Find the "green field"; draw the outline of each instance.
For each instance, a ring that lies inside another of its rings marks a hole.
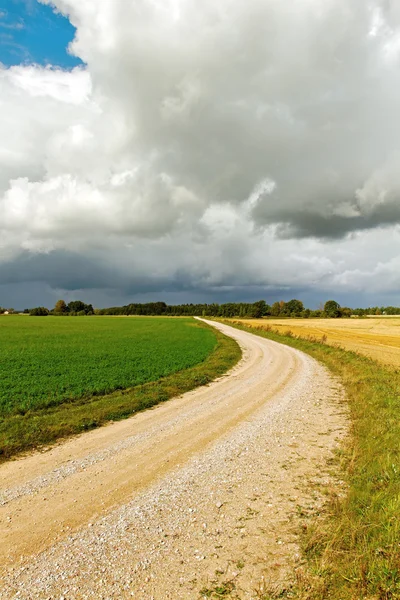
[[[192,318],[138,317],[127,318],[111,317],[84,317],[80,318],[0,316],[0,458],[7,458],[23,450],[49,443],[60,437],[96,427],[108,421],[123,418],[200,385],[207,383],[224,372],[237,361],[241,353],[236,343],[220,334],[215,330]]]
[[[156,380],[201,362],[212,352],[216,345],[216,338],[212,331],[200,326],[192,319],[138,318],[112,318],[2,317],[0,321],[0,416],[25,413],[30,410],[51,407],[69,400],[104,394]]]

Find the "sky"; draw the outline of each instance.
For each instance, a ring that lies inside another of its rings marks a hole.
[[[73,39],[76,31],[68,19],[49,5],[40,4],[37,0],[0,0],[0,59],[2,64],[7,67],[20,64],[34,64],[43,66],[52,65],[65,69],[71,69],[82,64],[81,59],[68,52],[68,45]]]
[[[330,298],[348,306],[400,304],[400,4],[394,0],[297,0],[289,3],[272,0],[93,0],[0,0],[0,305],[21,309],[37,305],[53,306],[57,299],[82,299],[99,307],[160,299],[170,303],[277,300],[297,297],[313,308]]]

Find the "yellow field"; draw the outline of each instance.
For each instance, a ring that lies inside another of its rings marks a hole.
[[[235,319],[252,327],[269,326],[280,333],[284,333],[290,330],[293,334],[305,338],[311,336],[320,340],[325,334],[327,344],[340,346],[346,349],[359,352],[383,363],[397,368],[400,367],[400,317],[371,317],[359,319],[355,318],[347,319],[275,319],[271,318],[258,320],[244,319]]]

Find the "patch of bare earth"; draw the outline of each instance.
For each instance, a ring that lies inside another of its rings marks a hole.
[[[4,566],[0,583],[0,598],[40,599],[133,598],[137,600],[196,599],[211,597],[257,599],[267,590],[288,588],[302,564],[299,548],[300,513],[314,510],[323,503],[325,490],[341,485],[332,471],[332,459],[346,432],[347,422],[341,386],[313,359],[290,348],[218,323],[217,328],[238,340],[244,351],[243,359],[231,373],[212,384],[123,422],[74,438],[48,451],[0,466],[2,487],[0,564]]]

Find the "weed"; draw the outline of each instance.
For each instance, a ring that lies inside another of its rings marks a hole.
[[[214,582],[213,587],[209,588],[205,587],[200,591],[201,598],[209,598],[217,600],[222,599],[228,598],[228,597],[232,598],[232,594],[236,588],[235,584],[233,580],[229,580],[220,583]],[[238,598],[236,595],[234,597]]]

